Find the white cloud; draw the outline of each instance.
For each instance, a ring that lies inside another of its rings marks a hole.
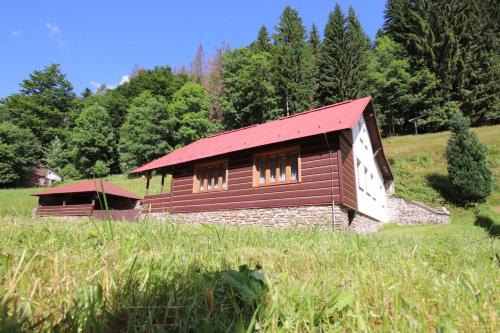
[[[61,31],[57,24],[55,23],[46,23],[46,26],[49,31],[49,37],[52,38],[58,34],[62,33],[61,32]]]
[[[120,83],[119,81],[118,85],[121,85],[130,81],[130,76],[128,73],[127,75],[123,75],[121,78]]]
[[[46,27],[48,30],[48,35],[51,40],[56,43],[59,48],[66,50],[68,49],[67,43],[63,41],[62,36],[61,38],[62,32],[62,31],[58,26],[56,23],[46,23]]]
[[[101,83],[96,82],[94,81],[90,81],[89,84],[93,87],[97,89],[101,86]]]
[[[23,32],[22,30],[13,30],[15,31],[11,31],[11,36],[15,38],[20,36],[24,33]]]
[[[119,86],[130,81],[130,75],[128,74],[124,75],[122,75],[120,80],[118,83],[112,84],[105,84],[107,89],[114,89]],[[103,84],[95,81],[90,81],[89,83],[91,87],[96,88],[93,90],[95,90],[99,89],[102,85]]]

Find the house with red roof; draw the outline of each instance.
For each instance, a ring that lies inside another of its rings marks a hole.
[[[134,220],[140,213],[140,209],[136,209],[140,202],[141,198],[134,194],[129,192],[114,184],[104,180],[87,180],[61,186],[32,194],[32,196],[37,196],[39,205],[33,213],[37,216],[56,216],[60,217],[77,216],[93,216],[98,218],[102,218],[118,220]]]
[[[387,193],[392,190],[394,178],[385,155],[370,96],[319,108],[261,124],[222,133],[201,139],[142,166],[131,172],[145,175],[149,182],[152,172],[162,174],[162,185],[166,174],[172,174],[171,189],[164,193],[146,196],[143,201],[143,213],[189,223],[198,222],[223,223],[239,225],[260,224],[279,227],[316,225],[337,230],[376,230],[384,222],[388,221]]]

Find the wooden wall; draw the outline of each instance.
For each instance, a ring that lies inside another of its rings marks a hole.
[[[256,208],[317,205],[328,205],[332,203],[332,196],[335,203],[340,203],[339,159],[338,160],[339,137],[338,133],[332,133],[327,135],[332,152],[330,152],[324,135],[322,135],[291,141],[284,144],[277,144],[258,149],[244,151],[228,154],[228,189],[223,191],[200,193],[193,193],[193,179],[194,167],[193,163],[175,166],[173,171],[172,192],[163,194],[148,196],[143,200],[143,212],[161,212],[168,211],[173,213]],[[301,182],[297,183],[256,187],[252,186],[253,153],[263,152],[294,145],[301,145]]]
[[[355,175],[353,145],[352,130],[341,131],[339,138],[339,154],[341,162],[340,177],[340,191],[342,203],[350,208],[357,209],[356,177]]]
[[[38,216],[88,216],[92,215],[93,209],[94,208],[92,204],[82,204],[78,205],[68,205],[62,206],[64,205],[52,206],[41,206],[36,209],[35,215]]]

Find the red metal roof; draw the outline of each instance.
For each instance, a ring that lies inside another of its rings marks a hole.
[[[94,192],[105,193],[111,195],[119,196],[133,199],[140,200],[141,198],[131,193],[112,183],[102,180],[103,187],[100,180],[89,180],[87,181],[82,181],[70,184],[64,185],[54,188],[32,194],[32,196],[40,196],[62,194],[85,192]]]
[[[133,170],[132,173],[137,173],[210,157],[237,151],[300,138],[310,136],[352,128],[371,100],[371,97],[365,97],[356,100],[348,101],[319,108],[265,123],[226,132],[201,139],[168,154]]]

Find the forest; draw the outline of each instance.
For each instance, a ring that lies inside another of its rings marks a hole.
[[[58,64],[51,64],[30,74],[20,85],[19,91],[0,100],[0,187],[23,186],[28,172],[35,163],[43,163],[67,178],[99,177],[125,172],[200,138],[223,131],[259,123],[345,100],[372,95],[382,135],[389,136],[412,133],[415,129],[409,119],[419,117],[419,132],[434,132],[448,128],[448,121],[461,112],[473,126],[500,123],[500,7],[495,0],[438,1],[434,0],[387,0],[385,20],[374,41],[369,39],[352,7],[345,13],[338,4],[330,11],[325,27],[305,26],[298,11],[288,6],[283,11],[273,28],[263,26],[256,30],[256,38],[250,45],[233,49],[223,42],[207,60],[202,44],[189,66],[181,68],[158,66],[150,69],[135,66],[130,73],[130,80],[116,87],[101,86],[96,92],[87,88],[78,95]]]

